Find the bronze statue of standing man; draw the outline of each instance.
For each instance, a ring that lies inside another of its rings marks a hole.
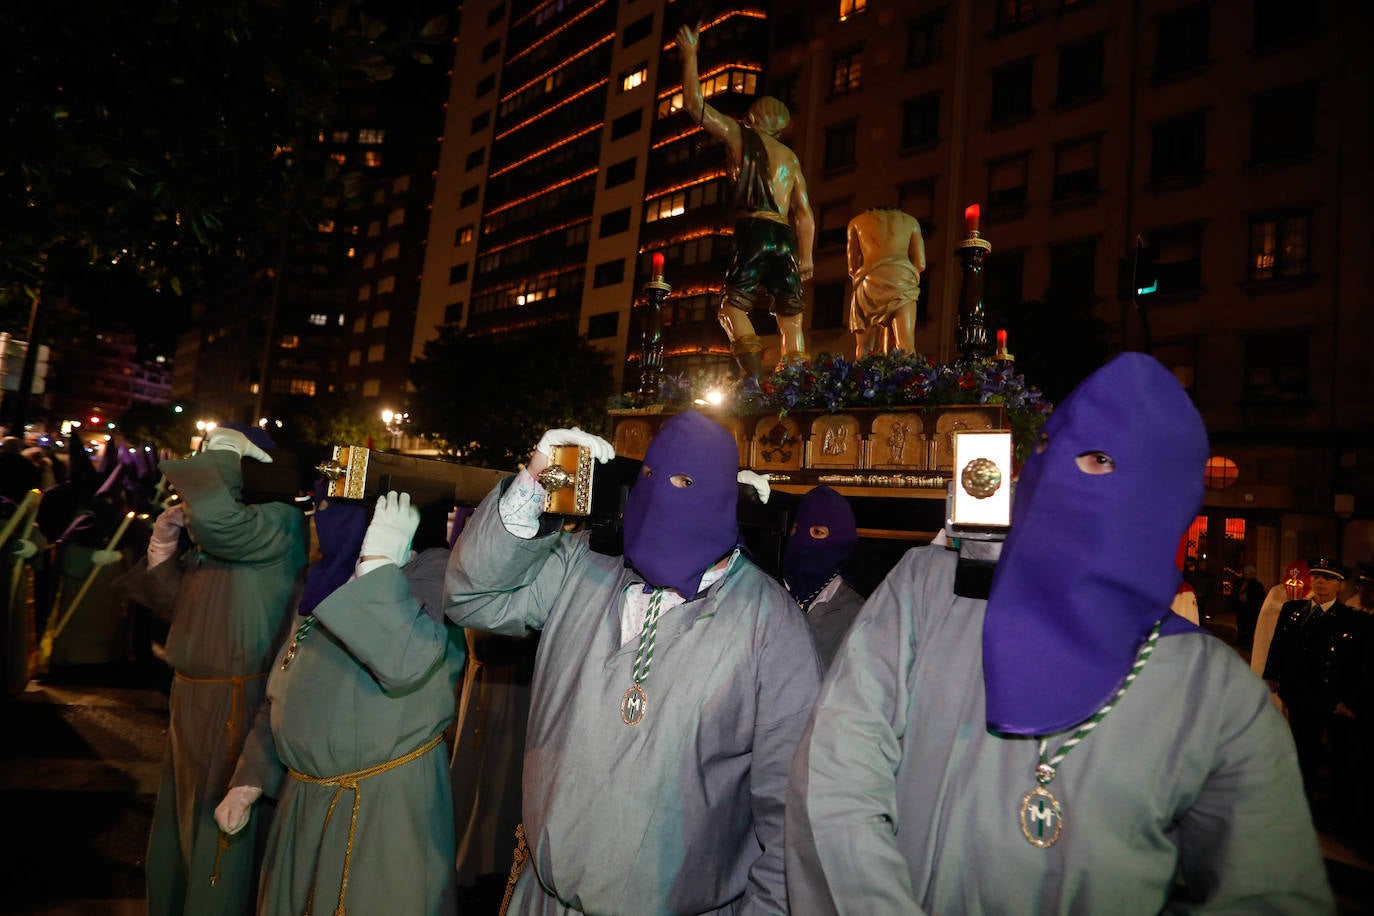
[[[850,328],[856,335],[856,360],[871,352],[885,354],[895,349],[915,353],[914,339],[921,274],[926,268],[924,243],[918,220],[898,208],[877,206],[853,217],[848,224],[847,255],[852,288]]]
[[[731,341],[731,349],[744,377],[758,377],[762,368],[762,343],[748,315],[763,295],[769,296],[781,339],[781,364],[808,360],[802,327],[803,307],[801,283],[813,275],[814,219],[798,159],[791,149],[777,139],[791,118],[785,105],[774,97],[761,97],[751,106],[743,124],[707,105],[701,89],[697,58],[699,31],[683,24],[675,37],[683,59],[684,109],[708,134],[725,141],[734,189],[733,205],[738,214],[735,230],[735,255],[726,276],[718,318]]]

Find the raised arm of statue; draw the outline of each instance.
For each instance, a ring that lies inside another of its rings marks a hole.
[[[708,133],[722,140],[727,144],[733,158],[737,158],[741,152],[740,125],[735,119],[725,116],[705,102],[700,83],[698,59],[699,31],[684,23],[678,31],[675,39],[683,60],[683,90],[684,108],[691,118]]]

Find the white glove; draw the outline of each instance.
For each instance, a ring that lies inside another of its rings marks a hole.
[[[91,563],[97,567],[103,567],[117,562],[122,559],[122,552],[118,550],[113,550],[100,549],[93,551],[91,557]]]
[[[536,447],[536,451],[544,455],[552,461],[554,457],[554,447],[567,445],[590,448],[593,459],[605,464],[615,457],[614,446],[605,439],[574,427],[570,429],[551,429],[544,433]]]
[[[747,484],[755,489],[761,502],[766,504],[771,494],[771,489],[768,477],[749,470],[740,470],[737,475],[737,481],[741,484]]]
[[[231,788],[214,810],[214,818],[221,830],[228,835],[234,835],[245,827],[248,821],[252,806],[263,794],[261,788],[254,786],[236,786]]]
[[[185,504],[178,503],[161,512],[155,521],[147,552],[147,564],[150,569],[159,565],[174,556],[179,544],[180,534],[185,525]]]
[[[232,451],[243,457],[252,458],[264,463],[271,463],[272,459],[267,453],[253,443],[240,431],[223,427],[217,427],[208,434],[205,450],[221,450]]]
[[[24,538],[18,538],[13,543],[13,553],[15,558],[22,559],[27,559],[33,557],[37,551],[37,546],[34,541]]]
[[[412,540],[420,520],[419,511],[411,505],[409,493],[392,491],[379,498],[372,520],[364,536],[356,570],[357,575],[363,575],[387,563],[393,563],[398,566],[403,565],[409,556]]]

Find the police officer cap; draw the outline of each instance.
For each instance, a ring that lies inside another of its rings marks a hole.
[[[1343,581],[1347,578],[1347,569],[1332,558],[1323,556],[1314,558],[1309,561],[1310,574],[1316,576],[1323,576]]]
[[[1358,574],[1355,581],[1357,585],[1366,586],[1374,585],[1374,563],[1365,563],[1358,566]]]

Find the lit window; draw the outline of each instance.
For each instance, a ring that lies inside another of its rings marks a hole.
[[[324,233],[332,233],[335,228],[335,222],[332,220],[322,220],[317,225],[317,231]]]
[[[332,142],[337,143],[347,143],[349,140],[349,131],[334,131],[331,136]]]
[[[385,135],[385,131],[380,129],[368,129],[364,128],[359,131],[358,138],[359,143],[365,145],[377,145],[384,142]]]
[[[327,322],[327,316],[320,313],[311,313],[308,318],[308,323],[317,326],[324,326]]]
[[[385,344],[378,344],[370,347],[367,353],[367,362],[378,362],[383,360],[385,355]]]
[[[366,327],[366,316],[360,316],[355,319],[353,326],[353,333],[358,334],[363,332]]]
[[[845,95],[860,88],[862,83],[862,54],[858,51],[852,51],[846,54],[836,57],[832,62],[832,74],[831,95]]]
[[[1300,213],[1252,220],[1250,224],[1250,252],[1248,277],[1252,280],[1269,280],[1281,277],[1303,276],[1310,271],[1310,256],[1308,244],[1311,220],[1310,213]]]
[[[307,379],[292,379],[290,383],[290,393],[297,395],[304,395],[313,397],[316,393],[316,385],[315,381]]]
[[[346,154],[342,152],[335,152],[330,155],[330,158],[340,165],[344,165],[347,160]]]
[[[1233,460],[1220,456],[1210,456],[1204,467],[1204,480],[1206,488],[1215,489],[1224,489],[1231,486],[1238,480],[1238,466]]]
[[[621,81],[621,92],[629,91],[645,83],[647,79],[647,66],[642,66],[622,76]]]
[[[648,202],[645,218],[645,222],[652,222],[662,219],[678,216],[685,212],[685,204],[686,196],[684,192],[677,192]]]
[[[866,9],[867,4],[865,0],[840,0],[839,7],[839,17],[840,21],[844,21],[852,16],[863,13]]]
[[[382,161],[380,152],[372,150],[364,152],[363,161],[364,165],[368,167],[379,167]]]
[[[389,326],[390,310],[380,310],[372,315],[371,326],[374,328],[381,328]]]
[[[387,226],[391,227],[401,225],[404,221],[405,214],[403,209],[393,209],[388,215],[387,220]]]
[[[281,338],[280,345],[281,349],[294,349],[299,347],[300,343],[298,335],[285,335]]]
[[[361,364],[361,357],[362,355],[361,350],[353,350],[349,352],[348,359],[348,366],[357,366]]]
[[[359,289],[357,300],[361,302],[369,301],[372,296],[372,287],[369,285],[365,285]]]
[[[460,228],[456,234],[456,245],[462,245],[472,243],[474,236],[473,225],[467,225]]]
[[[376,288],[378,294],[388,293],[394,291],[395,285],[395,276],[382,277],[377,283]]]
[[[393,242],[387,244],[384,248],[382,254],[382,260],[396,260],[399,256],[399,242]]]

